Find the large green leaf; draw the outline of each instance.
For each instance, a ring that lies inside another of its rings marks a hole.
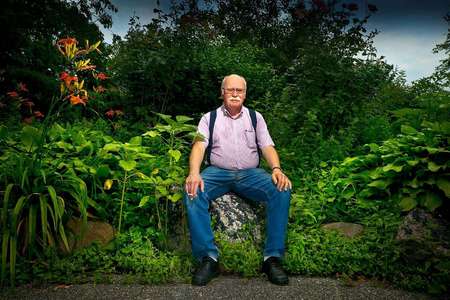
[[[376,180],[368,184],[368,186],[373,187],[375,187],[379,189],[386,189],[392,182],[392,180],[388,179],[384,180]]]
[[[385,172],[392,171],[390,170],[397,172],[397,173],[402,171],[403,167],[403,165],[397,166],[393,164],[387,164],[387,165],[383,167],[383,171]]]
[[[403,134],[412,135],[416,134],[417,132],[417,130],[410,126],[406,125],[401,125],[401,131]]]
[[[21,141],[28,151],[32,151],[31,150],[36,148],[40,140],[40,132],[37,128],[30,126],[24,126],[22,130],[21,137]]]
[[[342,163],[342,166],[347,166],[354,165],[352,164],[359,161],[359,157],[347,157],[347,159],[346,157]]]
[[[176,121],[182,123],[184,123],[192,120],[194,119],[187,116],[181,115],[177,115],[176,117]]]
[[[363,146],[369,148],[370,152],[377,152],[379,148],[379,145],[378,145],[374,143],[369,143],[371,144],[366,144]]]
[[[430,172],[435,172],[439,171],[440,168],[444,166],[438,165],[432,161],[429,161],[428,164],[428,170],[432,171]]]
[[[171,149],[168,152],[168,154],[174,158],[176,162],[177,161],[179,160],[181,156],[181,152],[179,150],[175,150]]]
[[[413,159],[415,160],[408,160],[407,163],[408,165],[413,166],[417,165],[419,162],[419,160],[417,159]]]
[[[149,137],[153,138],[160,135],[159,132],[152,130],[150,131],[148,131],[141,135],[144,136],[151,136]]]
[[[365,189],[364,189],[357,195],[362,198],[367,198],[371,196],[376,194],[376,191],[374,189],[367,188]]]
[[[104,144],[103,150],[107,151],[108,152],[117,152],[121,149],[122,145],[119,143],[109,143],[105,145]]]
[[[130,144],[137,145],[142,145],[142,137],[140,136],[134,136],[136,137],[132,137],[129,142]]]
[[[402,209],[404,211],[409,211],[417,206],[418,203],[417,202],[414,197],[403,197],[400,202],[399,205]]]
[[[445,193],[446,197],[450,197],[450,181],[446,178],[438,178],[436,181],[436,185]]]
[[[121,160],[120,159],[119,164],[124,170],[128,172],[132,170],[136,167],[136,161],[132,160],[124,161],[126,160]]]
[[[428,191],[427,191],[424,196],[423,194],[421,195],[423,198],[423,205],[428,209],[431,211],[435,211],[434,210],[442,205],[442,200],[440,196],[435,193]]]
[[[165,186],[162,186],[158,185],[157,187],[156,185],[156,190],[163,196],[169,195],[168,194],[168,192]]]

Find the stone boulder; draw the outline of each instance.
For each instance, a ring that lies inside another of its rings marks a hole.
[[[66,226],[68,234],[68,241],[69,247],[71,252],[78,249],[86,247],[90,245],[95,241],[104,246],[106,245],[114,239],[114,231],[113,227],[109,224],[105,222],[97,221],[87,221],[87,226],[83,229],[83,223],[81,219],[72,218],[67,222]],[[67,251],[65,248],[64,250],[66,253]]]
[[[228,241],[241,241],[247,238],[250,234],[253,239],[259,242],[262,240],[262,231],[265,221],[265,205],[245,200],[232,193],[228,193],[211,202],[210,211],[212,218],[212,224],[215,232],[220,232]]]
[[[342,222],[335,222],[333,223],[324,224],[320,227],[325,230],[332,230],[340,232],[340,233],[349,238],[351,238],[355,237],[359,235],[363,232],[363,226],[358,224]]]
[[[445,257],[450,258],[450,223],[442,218],[438,218],[427,212],[422,209],[414,209],[408,213],[399,227],[397,232],[396,239],[400,246],[401,252],[404,259],[412,262],[430,259],[430,257],[436,257],[440,258]]]

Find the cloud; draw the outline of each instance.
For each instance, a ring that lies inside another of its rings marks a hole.
[[[433,34],[419,34],[412,32],[408,32],[398,31],[383,32],[374,38],[374,44],[377,49],[378,55],[385,56],[387,62],[396,66],[401,70],[405,70],[407,82],[410,82],[432,74],[435,68],[444,57],[443,53],[434,54],[432,50],[437,44],[445,41],[445,35]]]

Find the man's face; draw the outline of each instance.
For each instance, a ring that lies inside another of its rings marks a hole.
[[[229,110],[240,110],[242,106],[246,96],[245,86],[244,82],[241,78],[232,76],[227,78],[224,84],[222,91],[222,95],[225,107]]]

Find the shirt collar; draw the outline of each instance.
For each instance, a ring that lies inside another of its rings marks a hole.
[[[242,106],[241,110],[237,116],[233,117],[231,116],[230,112],[226,109],[224,105],[223,105],[220,107],[224,115],[225,116],[226,116],[232,119],[236,119],[240,118],[243,114],[245,108],[246,107]]]

